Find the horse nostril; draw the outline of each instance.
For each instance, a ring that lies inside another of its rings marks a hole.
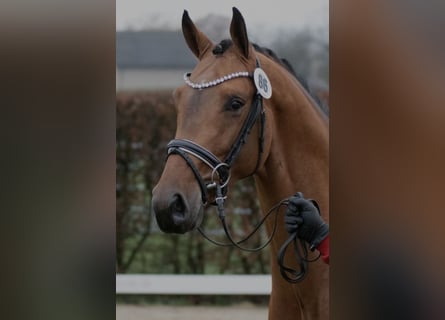
[[[169,209],[172,221],[176,226],[178,226],[184,223],[185,219],[186,206],[185,203],[184,199],[178,194],[177,194],[173,196],[173,200],[170,204]]]
[[[170,206],[172,212],[184,213],[185,209],[185,205],[183,200],[181,196],[177,194],[173,197],[173,200]]]

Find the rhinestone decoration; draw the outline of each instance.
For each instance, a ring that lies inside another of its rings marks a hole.
[[[235,72],[219,78],[212,81],[197,83],[192,82],[189,77],[190,77],[191,73],[185,73],[184,75],[184,79],[185,83],[194,89],[202,89],[207,88],[221,84],[221,83],[235,78],[244,77],[250,77],[252,76],[248,73],[250,72]]]

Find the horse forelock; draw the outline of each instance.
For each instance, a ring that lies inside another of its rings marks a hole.
[[[225,51],[233,44],[232,40],[228,39],[224,39],[214,47],[213,51],[212,51],[214,55],[220,55],[224,54]]]

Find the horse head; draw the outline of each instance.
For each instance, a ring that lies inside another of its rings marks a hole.
[[[173,94],[175,107],[177,112],[177,126],[175,138],[168,145],[168,157],[162,174],[158,183],[153,190],[152,206],[159,226],[163,232],[184,233],[200,226],[203,216],[203,208],[209,203],[216,202],[225,196],[229,186],[238,180],[253,174],[260,168],[265,159],[269,149],[271,140],[266,133],[264,121],[264,102],[254,79],[254,71],[260,66],[254,48],[248,39],[245,21],[237,9],[233,7],[233,15],[230,27],[231,38],[215,44],[202,32],[195,25],[185,10],[182,19],[182,31],[187,44],[199,61],[191,73],[184,75],[185,84],[175,90]],[[271,92],[263,78],[264,89],[261,95],[266,96]]]

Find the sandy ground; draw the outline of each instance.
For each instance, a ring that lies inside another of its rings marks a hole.
[[[267,307],[261,307],[248,304],[243,304],[232,306],[224,306],[220,307],[212,306],[165,306],[157,305],[151,306],[128,305],[120,304],[116,306],[116,320],[174,320],[178,319],[185,320],[205,320],[209,319],[214,320],[235,320],[239,319],[246,320],[266,320],[268,312]]]

